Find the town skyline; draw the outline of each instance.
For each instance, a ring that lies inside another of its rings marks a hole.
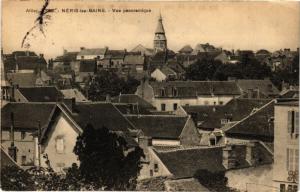
[[[186,4],[180,8],[180,4],[170,3],[164,3],[159,9],[154,1],[151,3],[132,3],[132,8],[147,8],[151,9],[151,13],[101,13],[79,14],[54,13],[45,30],[45,38],[41,33],[32,41],[29,50],[43,53],[47,59],[61,54],[64,49],[71,51],[78,51],[80,47],[93,48],[98,48],[107,46],[112,49],[126,49],[129,51],[136,46],[140,44],[146,47],[153,48],[153,43],[154,33],[159,14],[161,12],[168,42],[168,48],[176,52],[181,48],[188,44],[194,47],[199,43],[203,44],[208,43],[218,47],[229,50],[233,49],[252,50],[266,49],[272,51],[287,48],[294,50],[298,47],[299,41],[299,18],[294,16],[298,14],[297,3],[269,3],[265,2],[253,3],[208,3]],[[11,6],[14,2],[6,2],[3,16],[4,20],[2,33],[3,37],[2,46],[4,53],[16,50],[21,50],[21,42],[23,37],[32,24],[36,16],[36,13],[27,13],[23,11],[29,8],[34,9],[39,9],[41,3],[22,2],[18,8]],[[51,1],[50,8],[57,8],[58,10],[65,8],[63,2]],[[112,5],[108,2],[104,3],[95,3],[91,5],[94,9],[100,6],[110,9]],[[5,22],[10,20],[5,17],[15,18],[18,22]],[[195,17],[189,17],[186,12],[197,13]],[[82,3],[77,1],[73,7],[80,7]],[[124,7],[126,4],[119,3],[114,7]],[[179,14],[173,15],[174,8],[177,8]],[[17,11],[11,12],[10,7],[14,7]],[[275,11],[278,13],[274,16],[268,16]],[[202,22],[196,22],[199,18]],[[20,30],[9,30],[16,28]],[[204,18],[209,18],[207,22]],[[64,29],[60,26],[66,26]]]

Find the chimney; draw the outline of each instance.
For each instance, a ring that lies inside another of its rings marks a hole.
[[[255,148],[255,143],[253,142],[249,142],[248,144],[247,142],[246,149],[246,160],[250,165],[254,165],[256,161],[255,157],[254,146]]]
[[[227,169],[231,169],[235,167],[235,160],[233,156],[233,146],[229,145],[228,145],[224,147],[223,148],[223,163],[222,161],[223,166]]]
[[[109,94],[107,94],[106,97],[106,102],[109,103],[111,102],[111,98]]]
[[[10,115],[11,121],[11,126],[10,135],[11,145],[12,146],[8,147],[8,153],[11,158],[16,162],[17,162],[17,149],[15,145],[14,144],[14,115],[12,111],[11,113],[11,117]]]
[[[39,54],[40,58],[44,58],[44,54]]]

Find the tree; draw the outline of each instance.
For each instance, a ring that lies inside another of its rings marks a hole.
[[[222,62],[213,60],[213,59],[204,58],[201,60],[197,60],[197,62],[189,66],[186,71],[186,78],[190,80],[211,80],[216,70]]]
[[[34,185],[34,181],[32,180],[31,175],[27,172],[18,167],[14,166],[7,166],[5,167],[1,167],[1,188],[6,191],[31,191],[35,190]]]
[[[109,95],[113,97],[118,95],[121,93],[126,94],[133,93],[135,92],[138,85],[139,85],[139,81],[129,76],[126,82],[123,78],[121,78],[115,73],[110,71],[102,70],[96,75],[94,79],[91,78],[88,82],[87,80],[87,85],[88,99],[92,100],[93,101],[98,101],[105,100],[106,96]]]
[[[124,138],[115,133],[110,132],[107,128],[103,127],[99,129],[95,129],[92,125],[88,124],[81,135],[78,136],[76,144],[74,148],[74,153],[77,155],[80,162],[79,170],[82,177],[85,182],[90,183],[97,189],[114,190],[131,190],[135,189],[137,177],[141,168],[141,164],[140,160],[143,155],[143,152],[141,148],[137,147],[128,153],[129,148]]]

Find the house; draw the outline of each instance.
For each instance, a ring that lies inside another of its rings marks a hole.
[[[20,168],[11,156],[4,150],[2,146],[1,147],[1,172],[2,170],[2,169],[8,166],[14,166]]]
[[[54,111],[55,107],[55,103],[35,103],[28,102],[24,103],[7,103],[1,110],[1,147],[8,153],[13,142],[15,149],[11,148],[15,157],[15,161],[18,165],[23,166],[31,166],[35,165],[36,158],[35,154],[36,152],[34,135],[39,129],[43,129],[50,124],[50,116]]]
[[[207,171],[213,173],[225,172],[225,174],[228,179],[228,183],[229,187],[234,187],[244,192],[247,188],[248,183],[254,182],[257,186],[264,187],[265,184],[269,184],[271,180],[272,171],[270,170],[270,166],[273,162],[272,155],[264,146],[257,142],[255,142],[250,145],[244,144],[240,144],[215,147],[195,147],[178,149],[160,150],[150,146],[148,148],[148,157],[149,163],[144,165],[141,171],[140,178],[166,177],[167,178],[166,182],[181,182],[189,179],[193,179],[196,172],[200,170]],[[251,178],[252,174],[256,175],[255,179]],[[239,174],[235,173],[239,170]],[[238,182],[242,180],[242,183]],[[241,186],[236,185],[237,183]],[[255,189],[260,189],[259,187]]]
[[[166,66],[162,66],[162,67],[157,68],[152,72],[150,76],[154,79],[159,82],[170,80],[176,80],[177,78],[177,73],[173,70],[170,68]]]
[[[62,72],[67,73],[65,72],[69,72],[72,68],[73,69],[77,59],[77,56],[79,52],[69,52],[66,50],[64,50],[63,55],[59,56],[58,56],[54,59],[50,59],[49,62],[49,67],[47,67],[51,70]]]
[[[280,98],[299,98],[299,90],[285,90],[280,93]]]
[[[222,127],[221,130],[224,134],[224,140],[221,139],[219,142],[230,143],[236,143],[247,142],[257,140],[271,144],[271,146],[274,141],[274,105],[275,101],[273,100],[259,108],[255,110],[246,117],[234,124]]]
[[[245,98],[274,98],[278,96],[279,96],[279,91],[273,84],[270,80],[271,79],[264,79],[260,80],[256,79],[240,79],[236,81],[236,82],[242,93],[242,97]]]
[[[135,94],[120,94],[119,96],[115,97],[112,99],[112,103],[116,103],[133,104],[137,104],[137,106],[146,109],[151,110],[155,110],[155,107],[150,103],[145,100],[139,96]]]
[[[145,56],[141,55],[137,55],[131,54],[132,55],[127,54],[124,59],[124,64],[123,62],[122,68],[133,69],[137,71],[142,72],[144,68],[145,62]]]
[[[79,52],[78,53],[76,57],[77,60],[92,60],[96,59],[99,60],[103,59],[108,49],[107,47],[103,48],[94,48],[90,49],[83,47],[81,47]]]
[[[225,133],[221,131],[222,128],[234,125],[262,107],[271,101],[270,99],[246,99],[236,98],[238,99],[233,99],[224,105],[216,106],[183,106],[182,108],[185,112],[191,116],[195,123],[201,136],[201,145],[220,145],[224,144],[225,140]],[[177,111],[181,109],[180,107]]]
[[[186,72],[184,67],[175,59],[171,60],[168,61],[166,66],[173,70],[177,75],[177,78],[180,80],[184,80],[185,78],[185,76]]]
[[[35,86],[37,78],[37,76],[35,72],[30,72],[26,73],[8,73],[6,74],[8,83],[11,85],[18,85],[20,87],[30,87]]]
[[[37,55],[36,53],[28,51],[15,51],[10,54],[6,54],[3,59],[4,67],[5,72],[23,72],[41,70],[46,70],[47,68],[47,63],[45,59],[44,58],[43,54]]]
[[[148,71],[152,71],[158,67],[160,67],[166,64],[168,60],[173,59],[174,59],[176,54],[171,50],[164,50],[162,51],[158,51],[153,55],[149,58],[148,68]]]
[[[128,120],[137,128],[135,129],[141,130],[141,134],[146,137],[150,139],[153,146],[177,146],[184,145],[182,146],[200,145],[200,138],[196,128],[192,120],[189,116],[162,115],[125,115]]]
[[[16,89],[15,90],[14,94],[14,98],[16,102],[57,102],[62,100],[63,99],[63,95],[56,87],[52,86],[48,86],[46,87],[20,87]]]
[[[149,56],[153,55],[154,51],[154,49],[144,47],[144,46],[140,44],[138,45],[131,50],[131,52],[138,52],[143,55],[148,56]]]
[[[64,99],[70,99],[75,98],[75,101],[78,102],[85,102],[89,101],[78,89],[72,88],[74,89],[64,89],[59,91],[63,94]]]
[[[146,94],[148,96],[147,100],[153,104],[159,111],[175,111],[178,106],[193,105],[224,105],[232,99],[237,97],[241,94],[239,89],[235,82],[225,81],[168,81],[166,82],[152,82],[148,86],[147,81],[145,86],[143,82],[137,89],[136,94],[140,95],[143,99]],[[153,96],[153,99],[148,97]],[[151,88],[148,87],[151,86]]]
[[[125,50],[107,50],[103,59],[99,61],[98,67],[100,64],[100,68],[121,68],[124,63],[124,59],[127,51],[126,52],[126,48]]]
[[[191,54],[193,52],[193,48],[189,45],[186,45],[183,47],[178,51],[180,54],[187,55]]]
[[[216,48],[212,45],[211,45],[208,43],[204,44],[197,44],[191,54],[196,55],[199,53],[207,53],[218,52],[221,50],[217,48]]]
[[[299,182],[298,172],[299,168],[299,99],[278,99],[275,105],[274,126],[274,164],[273,175],[274,187],[276,187],[277,191],[283,192],[286,191],[297,191]]]
[[[57,104],[56,110],[50,119],[52,124],[43,130],[41,138],[42,152],[42,156],[47,158],[42,160],[42,166],[47,166],[45,160],[49,160],[52,168],[58,172],[64,171],[65,168],[69,167],[74,163],[78,163],[78,158],[73,152],[77,137],[85,129],[87,124],[91,124],[95,129],[99,129],[105,126],[111,131],[123,136],[127,142],[129,148],[136,147],[137,143],[129,136],[129,129],[135,129],[131,123],[131,122],[126,119],[114,105],[110,103],[90,102],[76,103],[75,100],[67,100],[63,103]]]
[[[228,51],[222,50],[222,52],[215,57],[214,60],[219,61],[220,61],[224,64],[232,63],[230,62],[232,61],[231,58],[232,53]]]

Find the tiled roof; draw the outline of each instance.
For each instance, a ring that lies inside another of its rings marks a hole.
[[[1,160],[1,169],[7,166],[14,166],[19,167],[15,161],[6,153],[2,147],[1,148],[1,158],[0,156]]]
[[[222,161],[223,159],[223,147],[213,147],[211,148],[193,148],[189,149],[177,150],[166,152],[156,152],[159,158],[173,175],[175,179],[185,178],[189,178],[193,177],[197,170],[207,170],[211,172],[225,171],[226,169],[223,165]],[[249,167],[252,166],[245,160],[246,154],[246,145],[232,145],[232,151],[235,157],[235,165],[234,169]],[[272,163],[272,156],[260,143],[255,143],[254,149],[256,156],[255,156],[257,161],[254,166],[268,164]]]
[[[233,99],[223,106],[183,106],[184,110],[189,114],[191,114],[196,124],[198,123],[196,122],[203,122],[198,127],[206,129],[210,129],[212,130],[215,128],[220,128],[222,127],[221,123],[221,119],[225,119],[230,118],[232,122],[236,122],[241,120],[249,115],[254,110],[259,108],[271,101],[270,99],[244,99],[236,98],[238,99]],[[195,117],[193,116],[196,115]]]
[[[143,65],[145,60],[145,57],[141,55],[126,55],[124,59],[124,64],[140,65]]]
[[[12,52],[12,54],[14,57],[23,56],[37,56],[35,52],[29,51],[16,51]]]
[[[83,49],[78,53],[78,56],[93,55],[104,55],[106,53],[107,49],[108,48],[100,48],[86,49],[87,48]]]
[[[239,89],[236,83],[235,82],[223,81],[170,81],[166,82],[152,82],[151,85],[153,87],[154,91],[156,97],[160,97],[160,89],[164,88],[165,90],[166,96],[164,97],[173,97],[172,94],[172,88],[176,88],[178,93],[178,98],[192,98],[201,95],[239,95],[241,94]]]
[[[186,117],[171,116],[157,115],[126,115],[127,119],[131,121],[135,126],[137,129],[141,129],[146,136],[149,136],[156,139],[178,139],[185,125],[188,118]]]
[[[55,87],[54,86],[51,86],[47,87],[27,87],[19,88],[19,90],[24,97],[30,102],[56,102],[62,99],[63,97],[62,93]]]
[[[155,109],[155,107],[145,100],[139,96],[134,94],[122,94],[112,99],[112,102],[117,103],[124,103],[133,104],[137,104],[141,107],[148,109]]]
[[[65,53],[61,56],[56,57],[54,61],[61,61],[66,62],[75,61],[77,56],[79,52],[67,52]]]
[[[40,121],[41,125],[42,129],[43,128],[48,125],[51,113],[54,109],[56,105],[52,103],[7,103],[1,110],[1,127],[7,129],[9,129],[11,125],[11,114],[13,111],[14,117],[14,124],[15,128],[32,129],[38,129],[38,121]]]
[[[280,95],[280,98],[299,98],[299,91],[297,90],[289,90]]]
[[[45,59],[35,56],[21,56],[16,58],[16,62],[18,65],[18,69],[21,70],[27,69],[31,70],[40,69],[45,69],[47,68],[47,64],[45,60]]]
[[[80,65],[79,72],[91,72],[91,73],[96,71],[97,63],[96,65],[96,60],[92,59],[93,60],[82,60],[80,61]]]
[[[267,137],[272,138],[274,135],[274,107],[275,101],[273,100],[262,107],[255,112],[254,112],[239,122],[231,127],[224,129],[224,132],[229,135],[241,135],[259,137]]]
[[[114,131],[119,131],[128,132],[128,128],[133,129],[135,129],[131,123],[122,115],[114,105],[110,103],[90,102],[86,102],[82,103],[76,103],[75,108],[75,112],[72,113],[70,108],[66,105],[62,105],[66,110],[66,111],[82,129],[84,129],[88,123],[92,124],[95,129],[100,128],[104,126],[108,128],[109,130]]]
[[[36,81],[36,79],[37,77],[35,73],[7,73],[7,81],[15,85],[19,85],[19,87],[27,87],[34,86]]]
[[[107,52],[105,54],[105,58],[118,59],[124,59],[126,52],[125,50],[107,50]]]
[[[201,184],[197,179],[193,178],[188,178],[190,179],[185,179],[171,180],[167,180],[164,184],[168,186],[168,191],[193,191],[206,192],[210,192],[207,188],[202,185]]]
[[[149,109],[150,108],[145,108],[136,104],[119,103],[113,103],[114,106],[123,114],[133,114],[137,115],[144,114],[152,114]]]
[[[76,102],[84,102],[89,100],[77,89],[63,89],[65,90],[60,90],[64,97],[65,98],[69,99],[74,98],[76,99]]]
[[[260,92],[267,96],[270,96],[279,95],[279,91],[273,84],[269,79],[259,80],[245,79],[241,79],[236,81],[241,90],[243,91],[247,91],[250,89],[254,89],[252,90],[259,89]]]

